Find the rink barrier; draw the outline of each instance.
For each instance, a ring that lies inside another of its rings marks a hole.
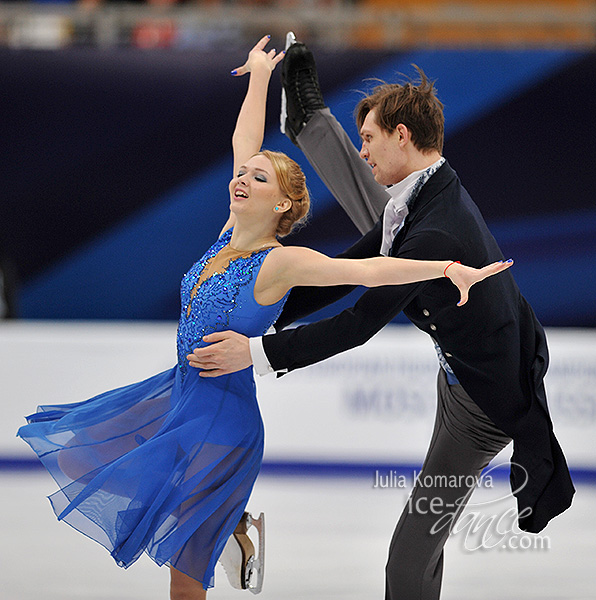
[[[299,369],[283,377],[257,377],[258,399],[266,430],[263,475],[348,476],[371,476],[371,469],[409,471],[422,464],[432,433],[436,410],[437,357],[427,336],[411,326],[389,326],[364,345],[307,368]],[[3,385],[0,397],[0,469],[21,471],[34,470],[35,454],[14,434],[39,403],[51,405],[76,402],[171,368],[176,324],[19,322],[0,326],[0,379]],[[546,385],[554,429],[569,466],[578,481],[594,481],[596,465],[596,330],[548,330],[551,359]],[[492,462],[505,470],[503,477],[507,477],[512,445],[508,445]],[[32,377],[31,348],[44,358],[35,362]]]

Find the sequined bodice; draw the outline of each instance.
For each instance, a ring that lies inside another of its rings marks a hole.
[[[231,228],[221,236],[192,268],[184,275],[181,285],[181,311],[177,336],[178,366],[184,376],[189,368],[186,357],[195,347],[206,346],[201,337],[216,331],[232,330],[250,337],[263,335],[279,316],[287,296],[273,305],[265,306],[258,304],[254,297],[254,286],[260,268],[271,247],[232,260],[223,272],[217,272],[199,283],[201,275],[208,262],[212,259],[229,243],[232,233]]]

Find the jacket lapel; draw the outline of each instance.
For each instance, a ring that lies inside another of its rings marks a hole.
[[[430,202],[448,185],[457,178],[457,174],[450,166],[446,160],[445,162],[420,190],[419,194],[413,200],[409,206],[409,212],[404,222],[403,226],[394,239],[392,245],[390,253],[392,256],[396,254],[409,228],[410,224],[420,210]]]

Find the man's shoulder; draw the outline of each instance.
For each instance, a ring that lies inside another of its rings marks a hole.
[[[453,243],[457,240],[461,242],[468,240],[475,244],[484,245],[490,233],[480,210],[462,184],[456,173],[446,162],[429,180],[422,190],[416,204],[408,217],[408,226],[403,234],[402,242],[414,238],[418,241],[424,239],[427,244],[429,239],[438,244],[446,242],[446,237]]]
[[[455,218],[473,215],[474,219],[482,218],[481,212],[469,193],[462,183],[457,173],[446,161],[428,181],[421,190],[413,211],[418,212],[422,215],[438,213],[443,218]]]

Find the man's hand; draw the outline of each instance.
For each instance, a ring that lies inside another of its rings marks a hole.
[[[202,377],[216,377],[242,370],[252,365],[248,338],[233,331],[223,331],[214,333],[203,337],[203,341],[208,342],[209,346],[194,349],[193,353],[188,355],[189,365],[193,367],[203,369],[199,374]]]

